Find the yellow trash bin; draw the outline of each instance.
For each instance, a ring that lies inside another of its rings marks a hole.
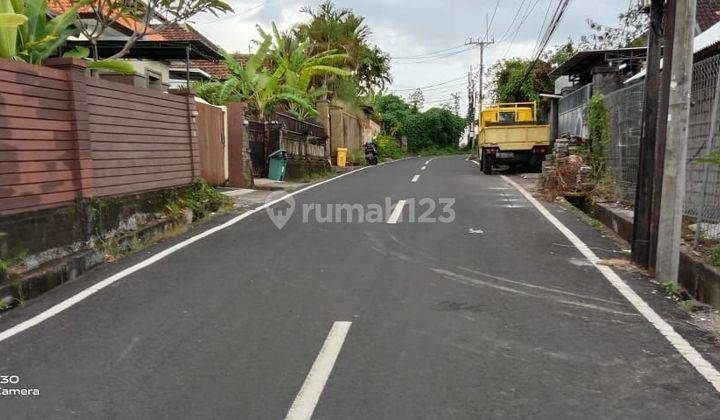
[[[337,166],[341,167],[345,167],[346,166],[347,158],[347,153],[348,149],[346,148],[337,148]]]

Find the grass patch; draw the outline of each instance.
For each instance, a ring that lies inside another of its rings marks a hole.
[[[720,266],[720,245],[715,245],[708,249],[709,254],[707,258],[707,261],[710,265],[715,266]]]
[[[231,198],[217,191],[213,188],[204,180],[200,178],[196,178],[192,185],[177,190],[168,201],[166,208],[167,215],[177,219],[183,216],[183,210],[187,208],[193,211],[194,217],[197,219],[206,217],[208,214],[231,207],[233,202]]]
[[[23,265],[28,257],[28,252],[25,250],[21,250],[11,257],[0,259],[0,280],[5,279],[13,268]]]
[[[324,171],[324,172],[304,174],[304,175],[295,181],[303,183],[310,183],[319,181],[333,177],[335,173],[331,171]]]

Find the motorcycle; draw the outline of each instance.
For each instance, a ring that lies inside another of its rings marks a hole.
[[[377,148],[374,142],[368,142],[370,143],[366,143],[364,147],[365,151],[365,155],[366,163],[369,165],[376,165],[378,162],[377,153]]]

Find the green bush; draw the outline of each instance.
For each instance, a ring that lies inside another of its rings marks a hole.
[[[589,141],[583,146],[583,154],[586,161],[591,164],[598,179],[604,174],[605,162],[605,150],[609,144],[608,112],[604,105],[604,96],[601,94],[595,94],[588,103],[585,108],[588,123]]]
[[[365,164],[365,156],[364,151],[360,148],[352,148],[348,150],[347,162],[352,166],[361,166]]]
[[[385,135],[379,135],[376,139],[377,146],[378,152],[378,156],[381,158],[399,159],[406,156],[406,152],[399,146],[396,138],[391,136]]]
[[[202,178],[196,178],[192,184],[175,192],[174,196],[169,201],[166,207],[168,213],[172,216],[179,216],[183,209],[187,208],[192,210],[196,218],[202,218],[212,212],[218,211],[222,207],[230,204],[233,200],[218,192]]]

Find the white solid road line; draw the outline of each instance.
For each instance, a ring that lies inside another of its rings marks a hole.
[[[423,166],[422,165],[421,170],[425,170],[427,167],[428,166]]]
[[[414,176],[411,180],[410,182],[412,183],[416,183],[418,180],[420,176],[421,175],[414,175]]]
[[[406,200],[399,200],[388,219],[386,223],[389,224],[396,224],[402,214],[403,209],[406,203]]]
[[[301,388],[289,410],[285,418],[287,420],[310,420],[312,415],[327,382],[351,326],[351,322],[338,322],[334,323],[320,351],[307,376]]]
[[[67,299],[24,321],[0,333],[0,342],[33,327],[75,305],[101,290],[134,273],[200,240],[237,223],[254,214],[283,201],[288,197],[296,195],[313,188],[363,170],[370,167],[363,167],[308,186],[243,213],[224,223],[185,240],[156,254],[97,283],[83,290]]]
[[[503,175],[501,178],[514,187],[549,221],[562,233],[636,309],[639,313],[649,321],[670,343],[716,390],[720,393],[720,372],[710,363],[679,334],[661,317],[631,288],[608,266],[600,264],[600,260],[592,250],[569,229],[564,225],[527,191],[514,181]]]

